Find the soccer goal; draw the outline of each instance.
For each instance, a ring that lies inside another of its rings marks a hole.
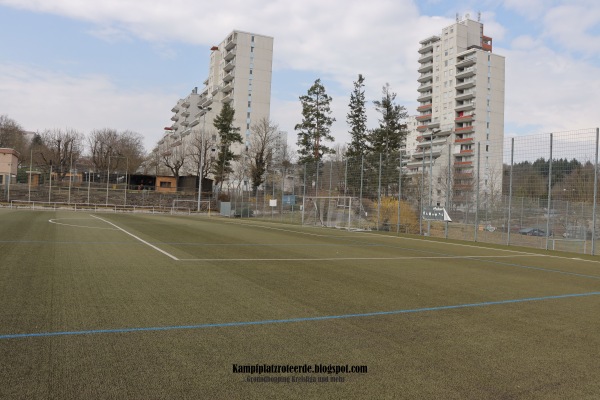
[[[174,199],[172,203],[171,214],[190,214],[198,211],[198,200],[190,200]],[[200,201],[200,211],[204,212],[208,211],[210,214],[210,201],[206,200],[207,201]]]
[[[360,227],[361,212],[358,199],[344,196],[336,197],[309,197],[305,198],[302,210],[302,221],[303,225],[330,227],[345,229],[356,229]]]
[[[557,239],[549,238],[550,244],[549,249],[553,250],[571,252],[583,254],[587,254],[587,241],[584,239]]]

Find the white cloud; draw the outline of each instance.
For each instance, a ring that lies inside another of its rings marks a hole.
[[[600,36],[591,34],[589,32],[600,27],[600,6],[595,3],[593,7],[589,7],[583,4],[570,4],[550,9],[544,17],[544,34],[564,47],[570,50],[578,51],[588,55],[600,53]]]
[[[150,149],[162,135],[162,128],[171,115],[170,110],[176,95],[171,93],[141,92],[135,93],[122,91],[105,76],[69,76],[29,66],[0,64],[0,110],[22,124],[25,130],[39,131],[55,128],[72,128],[88,134],[91,130],[107,127],[122,130],[133,130],[143,135],[146,148]]]
[[[598,126],[597,109],[600,104],[600,81],[591,78],[600,76],[600,68],[542,46],[534,47],[524,46],[513,50],[501,50],[501,54],[506,55],[506,97],[505,120],[521,126],[540,126],[543,132],[565,131]]]
[[[154,43],[164,57],[170,57],[169,42],[183,42],[207,47],[218,43],[233,29],[255,32],[275,37],[274,69],[308,71],[337,84],[326,88],[334,100],[332,109],[337,120],[333,128],[337,141],[347,140],[345,117],[349,94],[358,72],[366,77],[367,100],[379,99],[382,85],[389,82],[400,104],[408,105],[410,114],[415,112],[419,39],[440,33],[442,28],[454,22],[454,18],[421,16],[413,0],[375,0],[366,3],[358,0],[308,0],[301,2],[250,0],[222,0],[217,8],[191,0],[154,1],[114,0],[95,2],[79,0],[0,0],[0,4],[33,11],[50,13],[91,22],[93,34],[108,40],[126,40],[135,36]],[[543,35],[533,33],[513,39],[510,49],[500,49],[495,43],[494,52],[506,56],[507,67],[506,94],[506,122],[522,126],[540,125],[549,132],[597,125],[596,110],[600,104],[598,82],[589,78],[600,76],[598,67],[552,49],[543,41],[549,39],[585,53],[600,50],[600,44],[590,32],[600,21],[599,6],[593,0],[575,0],[568,2],[533,0],[503,0],[504,8],[529,17],[533,25],[542,26]],[[66,125],[85,130],[109,125],[118,129],[130,128],[158,139],[161,129],[170,118],[170,108],[183,93],[124,93],[105,76],[70,77],[45,71],[28,70],[23,77],[15,66],[3,66],[0,108],[19,121],[34,121],[31,130]],[[290,142],[295,143],[294,125],[301,120],[299,101],[278,100],[275,94],[271,102],[273,119],[289,134]],[[496,12],[483,12],[485,34],[493,37],[496,43],[507,36],[507,29]],[[374,127],[377,117],[370,106],[369,124]],[[15,98],[22,104],[28,104],[27,108],[15,105]],[[199,71],[198,83],[205,79]]]

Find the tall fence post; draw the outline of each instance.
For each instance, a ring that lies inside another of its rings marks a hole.
[[[514,155],[514,138],[511,138],[511,162],[510,166],[509,187],[508,212],[507,227],[507,245],[510,245],[510,241],[511,225],[510,226],[511,218],[512,195],[513,183],[513,177]]]
[[[553,135],[554,134],[550,133],[550,143],[549,148],[550,152],[549,159],[548,182],[548,192],[547,205],[546,239],[546,245],[545,247],[547,251],[549,248],[550,229],[551,211],[551,202],[552,180],[552,174],[553,142]]]
[[[344,182],[344,197],[348,196],[347,195],[347,183],[348,165],[348,158],[346,158],[345,161],[345,165]]]
[[[452,146],[450,143],[448,146],[448,160],[446,182],[446,208],[449,209],[450,205],[451,183],[451,176],[453,173],[451,169],[452,150]],[[449,223],[447,220],[445,223],[445,238],[448,239],[449,231]]]
[[[359,215],[360,217],[360,213],[363,209],[363,203],[362,205],[363,197],[363,188],[364,168],[364,155],[365,154],[361,155],[361,163],[360,182],[360,187],[359,206]]]
[[[400,150],[399,157],[399,166],[398,195],[398,199],[397,220],[397,234],[399,234],[401,215],[401,205],[402,183],[402,150]]]
[[[380,228],[380,219],[381,199],[381,187],[382,167],[382,153],[380,153],[379,166],[378,188],[378,195],[377,216],[377,229],[379,232]]]
[[[594,173],[594,184],[593,205],[593,209],[592,214],[593,218],[592,227],[592,233],[591,254],[595,256],[595,247],[596,225],[596,213],[598,177],[598,160],[599,132],[599,128],[596,128],[595,156]]]
[[[422,157],[422,163],[421,178],[420,199],[419,220],[419,234],[423,236],[423,200],[424,194],[425,162],[424,148],[423,146],[421,155]]]
[[[475,216],[475,220],[474,239],[475,243],[478,239],[479,219],[480,195],[480,152],[481,144],[479,141],[477,144],[477,172],[476,193]]]
[[[304,165],[304,176],[303,189],[302,208],[302,212],[301,217],[302,225],[304,225],[305,208],[306,192],[306,177],[307,173],[306,168],[306,162]]]

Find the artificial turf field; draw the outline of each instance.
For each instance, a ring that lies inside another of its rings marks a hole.
[[[203,217],[0,209],[0,399],[263,399],[304,398],[367,399],[427,398],[444,399],[598,399],[600,395],[600,264],[596,258],[509,248],[491,247],[364,232],[353,232],[254,221]],[[331,374],[323,373],[233,373],[234,365],[334,365],[367,366],[367,372]],[[248,382],[248,377],[289,379],[290,383]],[[299,376],[307,382],[290,382]]]

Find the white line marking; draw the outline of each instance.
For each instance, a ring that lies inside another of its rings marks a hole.
[[[525,255],[509,255],[487,256],[417,256],[395,257],[351,257],[329,258],[261,258],[255,259],[249,258],[243,259],[239,258],[227,259],[179,259],[179,261],[260,261],[333,261],[376,260],[398,260],[431,259],[474,259],[476,260],[482,258],[503,258],[526,257],[533,257],[544,256],[540,254],[529,254]]]
[[[113,228],[111,228],[95,227],[83,225],[68,224],[64,223],[56,222],[58,220],[68,219],[85,220],[90,220],[90,218],[59,218],[55,219],[49,219],[48,221],[51,223],[59,225],[75,227],[82,228],[96,229],[109,230],[117,230]]]
[[[351,234],[361,234],[366,235],[375,236],[380,238],[384,238],[400,240],[417,241],[422,241],[425,239],[385,235],[371,232],[359,231],[353,231],[348,235],[341,236],[339,235],[326,235],[303,232],[295,230],[271,227],[264,225],[240,222],[226,222],[224,223],[261,227],[267,229],[277,230],[313,236],[340,237],[345,238],[352,238]],[[434,243],[444,245],[491,250],[527,255],[534,255],[552,258],[564,259],[569,260],[573,260],[572,257],[559,256],[546,254],[541,254],[515,250],[507,249],[490,248],[490,247],[472,245],[448,242],[446,241],[431,241]],[[595,263],[600,263],[600,261],[583,259],[577,259],[580,261]],[[320,227],[302,226],[303,229],[311,228],[318,229],[324,229]],[[273,224],[279,224],[276,222],[267,222]],[[478,243],[486,244],[487,243],[479,242]]]
[[[139,241],[160,252],[166,255],[172,259],[176,261],[180,261],[179,260],[178,258],[163,250],[153,245],[148,242],[129,232],[116,225],[111,222],[99,217],[90,214],[91,217],[98,219],[113,226],[119,230],[131,236]]]

